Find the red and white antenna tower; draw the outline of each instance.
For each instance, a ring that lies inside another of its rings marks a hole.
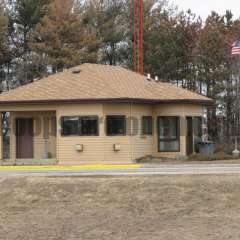
[[[144,74],[144,68],[143,49],[143,0],[134,0],[134,31],[133,50],[133,59],[134,71],[135,71],[141,74]]]

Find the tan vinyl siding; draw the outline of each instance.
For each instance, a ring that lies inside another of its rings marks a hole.
[[[79,136],[69,137],[65,136],[65,137],[59,135],[58,140],[58,158],[60,164],[80,164],[84,163],[88,164],[95,163],[109,163],[113,164],[126,163],[130,163],[135,159],[152,153],[152,136],[141,136],[141,117],[147,115],[152,115],[152,107],[147,105],[115,104],[108,104],[84,105],[78,104],[80,105],[64,106],[59,107],[57,112],[58,122],[62,116],[98,115],[100,120],[99,131],[99,136],[83,137]],[[127,119],[127,132],[126,136],[106,136],[105,121],[107,115],[125,115]],[[138,132],[133,124],[133,132],[137,131],[137,135],[131,137],[130,132],[131,120],[130,116],[133,116],[138,122]],[[83,152],[78,152],[74,149],[76,144],[83,144],[84,149]],[[120,144],[121,148],[120,152],[115,152],[113,149],[114,144]]]
[[[133,106],[132,104],[132,113],[133,119],[135,123],[132,124],[133,128],[132,130],[133,134],[131,141],[132,141],[132,159],[134,160],[141,157],[148,155],[152,155],[153,151],[153,135],[147,136],[142,134],[142,117],[145,116],[152,116],[153,112],[153,107],[149,105],[138,105],[134,104]]]
[[[40,112],[51,111],[55,111],[56,109],[59,105],[43,104],[39,104],[35,105],[31,104],[18,104],[14,105],[1,105],[0,107],[0,111],[3,112],[36,112],[36,111]]]
[[[61,116],[83,116],[94,115],[99,117],[99,121],[101,121],[103,111],[101,104],[79,104],[77,105],[65,105],[59,106],[57,112],[58,124],[58,159],[60,164],[79,164],[85,162],[86,164],[90,164],[96,161],[102,161],[104,158],[103,150],[104,148],[104,144],[101,138],[103,134],[104,129],[103,128],[103,124],[99,124],[99,136],[62,136],[60,126]],[[84,148],[83,152],[79,152],[75,150],[75,144],[83,144],[83,148]]]
[[[55,156],[60,164],[99,164],[103,163],[110,164],[131,163],[137,158],[148,155],[152,155],[162,157],[175,157],[178,155],[186,155],[186,127],[185,116],[202,116],[203,112],[203,107],[199,105],[177,104],[161,104],[157,105],[137,104],[127,104],[111,103],[102,104],[73,104],[51,105],[28,105],[2,106],[1,111],[11,111],[11,129],[14,129],[14,122],[17,116],[39,116],[42,118],[47,115],[53,116],[56,115],[57,119],[56,137],[51,140],[48,147],[53,156]],[[157,119],[158,116],[181,116],[181,125],[180,152],[158,152]],[[89,115],[99,116],[99,136],[70,136],[61,136],[61,128],[60,121],[62,116],[86,116]],[[105,119],[107,115],[125,115],[127,119],[127,136],[106,136],[105,127]],[[142,116],[153,116],[153,136],[142,136]],[[42,136],[34,138],[34,158],[42,158],[44,147],[44,141]],[[11,158],[15,160],[16,154],[16,139],[11,130],[11,144],[10,148],[11,154]],[[75,144],[83,144],[84,149],[82,153],[75,150]],[[121,149],[118,153],[113,150],[113,144],[121,144]]]
[[[128,163],[132,161],[131,150],[131,140],[129,135],[130,131],[130,125],[129,121],[130,115],[130,104],[105,104],[103,105],[104,121],[104,135],[102,136],[102,140],[104,143],[104,158],[106,162],[108,162],[112,161],[117,163],[119,162],[124,163]],[[126,136],[107,136],[106,133],[105,124],[106,124],[105,120],[107,115],[125,115],[127,120],[126,131]],[[120,144],[121,148],[120,152],[115,152],[113,149],[114,144]]]

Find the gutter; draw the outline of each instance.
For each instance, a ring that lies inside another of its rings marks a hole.
[[[149,104],[165,104],[169,103],[182,104],[193,104],[209,106],[213,106],[215,103],[215,101],[211,99],[202,100],[194,99],[169,99],[171,100],[165,99],[160,100],[158,99],[151,99],[131,98],[98,98],[94,99],[60,99],[38,100],[12,100],[8,101],[4,100],[0,101],[0,105],[27,104],[32,104],[30,105],[39,104],[69,104],[80,103],[84,104],[97,103],[130,103]]]

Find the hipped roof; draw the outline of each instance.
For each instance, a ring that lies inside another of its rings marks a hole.
[[[0,104],[27,103],[59,103],[82,102],[124,102],[159,103],[169,103],[173,102],[178,103],[190,103],[207,105],[213,103],[212,99],[184,89],[176,86],[172,84],[153,80],[148,80],[146,76],[144,76],[122,67],[96,64],[83,64],[81,65],[47,77],[34,82],[9,91],[0,95]]]

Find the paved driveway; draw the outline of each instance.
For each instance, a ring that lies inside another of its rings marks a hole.
[[[71,170],[67,169],[55,170],[46,170],[42,169],[36,170],[37,169],[31,170],[0,170],[0,177],[13,176],[104,176],[134,175],[132,176],[139,175],[159,175],[194,174],[221,174],[236,173],[240,173],[240,164],[189,164],[169,165],[143,165],[139,168],[117,169],[89,169]]]

